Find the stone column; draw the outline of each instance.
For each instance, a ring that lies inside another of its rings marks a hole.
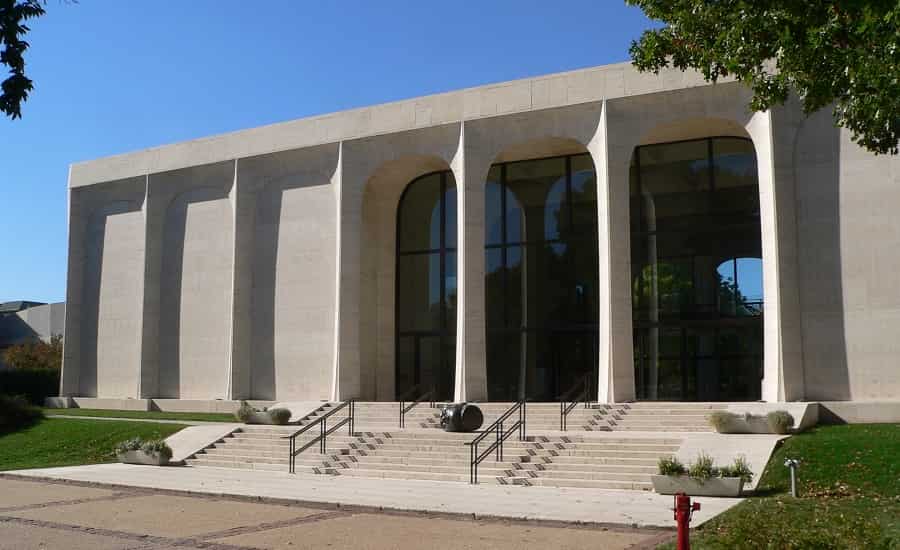
[[[770,402],[793,401],[805,398],[798,279],[796,212],[793,183],[793,138],[795,130],[783,109],[754,114],[746,128],[752,137],[757,156],[762,242],[764,306],[764,376],[762,384],[762,400]]]
[[[611,125],[619,130],[622,124],[612,125],[609,101],[604,101],[597,133],[588,145],[597,173],[599,265],[599,292],[598,401],[607,403],[629,401],[635,398],[631,302],[629,223],[629,165],[634,146],[630,136],[609,132]]]
[[[166,210],[172,195],[171,191],[155,186],[153,176],[148,176],[143,211],[144,215],[145,229],[144,291],[143,302],[141,356],[141,398],[149,398],[158,397],[159,381],[159,335],[162,261]]]
[[[336,269],[335,342],[332,393],[331,399],[338,401],[359,397],[361,388],[360,365],[360,313],[361,257],[362,195],[365,182],[364,170],[355,170],[353,166],[348,166],[345,157],[345,144],[341,143],[337,168],[332,180],[336,195],[336,244]]]
[[[234,160],[234,180],[230,195],[233,208],[233,218],[234,228],[232,293],[231,358],[231,372],[228,396],[232,399],[250,399],[252,356],[251,344],[252,332],[252,320],[251,316],[253,275],[252,271],[255,219],[256,195],[250,187],[254,182],[240,180],[239,175],[239,160]]]
[[[83,287],[85,252],[85,236],[88,213],[81,193],[69,188],[68,221],[68,264],[65,319],[65,340],[61,371],[60,396],[78,396],[79,391],[81,360],[81,315],[83,307]]]
[[[486,345],[485,320],[485,286],[484,255],[485,231],[484,224],[485,178],[490,166],[490,159],[486,159],[476,151],[466,147],[465,132],[465,123],[461,123],[459,147],[451,165],[457,188],[458,219],[457,236],[457,301],[455,401],[487,401]]]

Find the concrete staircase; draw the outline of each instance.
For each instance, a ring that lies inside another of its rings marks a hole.
[[[639,402],[609,405],[602,405],[606,410],[603,417],[610,429],[614,431],[680,432],[709,432],[713,431],[707,420],[708,415],[714,411],[727,409],[727,404],[723,403],[654,402]]]
[[[531,403],[527,405],[527,440],[521,442],[512,437],[505,443],[503,461],[487,458],[479,467],[479,482],[516,485],[650,490],[649,475],[655,472],[658,458],[676,454],[686,432],[710,431],[706,418],[711,411],[728,408],[724,403],[641,403],[585,406],[578,404],[568,415],[568,432],[559,432],[559,403]],[[296,457],[296,471],[328,475],[469,482],[470,442],[476,435],[444,432],[439,425],[440,407],[432,408],[426,403],[420,404],[406,414],[405,429],[399,429],[399,403],[355,403],[355,429],[353,434],[343,428],[328,437],[326,453],[321,454],[317,443]],[[186,460],[190,466],[288,471],[289,436],[300,427],[247,425]],[[512,403],[481,403],[486,428],[510,407]],[[324,405],[301,421],[300,426],[311,423],[333,408],[333,403]],[[298,447],[319,435],[318,426],[298,438]],[[346,411],[339,411],[331,417],[335,423],[346,418]],[[483,451],[494,439],[489,435],[479,447]],[[510,420],[510,425],[519,418],[515,415]]]

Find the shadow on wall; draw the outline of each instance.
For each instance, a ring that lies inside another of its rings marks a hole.
[[[846,400],[852,398],[849,378],[844,315],[845,315],[842,260],[841,256],[840,169],[840,129],[835,126],[829,109],[824,109],[804,120],[797,131],[793,155],[794,177],[797,216],[798,278],[803,347],[805,400]]]
[[[315,315],[309,305],[319,302],[318,298],[310,295],[310,282],[319,279],[317,270],[309,265],[310,261],[318,263],[314,258],[328,252],[317,250],[318,244],[311,242],[316,240],[317,220],[303,208],[311,206],[310,201],[321,200],[321,196],[306,195],[303,189],[330,184],[327,178],[306,176],[280,178],[260,190],[257,196],[254,235],[254,245],[252,311],[252,354],[251,394],[254,399],[276,399],[279,387],[283,393],[291,388],[291,381],[278,378],[280,370],[283,377],[286,370],[297,369],[298,351],[309,356],[311,350],[303,350],[298,347],[315,345],[310,335],[295,332],[303,325],[304,315]]]
[[[101,317],[100,310],[103,299],[104,283],[103,279],[104,267],[104,255],[108,238],[107,226],[111,217],[130,213],[139,213],[142,204],[137,201],[116,201],[101,208],[90,216],[86,232],[85,269],[83,291],[82,333],[81,338],[81,358],[79,371],[79,396],[96,397],[98,393],[99,374],[101,357],[98,349],[101,338]],[[113,285],[122,281],[111,281],[104,284]],[[127,364],[120,364],[117,368],[127,368]],[[133,274],[136,278],[142,274]]]
[[[227,347],[227,325],[230,317],[227,313],[229,289],[220,288],[226,263],[230,266],[231,257],[222,258],[223,241],[231,242],[230,203],[213,204],[228,199],[228,189],[204,187],[182,193],[171,202],[166,215],[161,283],[159,395],[166,398],[203,398],[200,393],[218,397],[225,393],[216,385],[220,378],[224,382],[225,364],[230,351]],[[232,275],[227,267],[228,280]]]

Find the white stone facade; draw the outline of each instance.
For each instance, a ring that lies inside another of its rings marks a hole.
[[[876,156],[856,147],[825,111],[806,118],[796,101],[765,113],[747,112],[749,91],[737,83],[706,84],[698,74],[668,71],[656,76],[619,64],[470,89],[272,125],[75,164],[69,176],[69,259],[62,395],[107,398],[314,400],[339,399],[394,400],[395,266],[396,216],[400,194],[413,178],[439,170],[451,170],[457,186],[458,242],[455,400],[486,400],[484,182],[493,162],[589,152],[597,173],[600,297],[597,400],[608,402],[634,400],[629,211],[629,165],[636,146],[711,136],[737,136],[751,139],[757,155],[765,303],[763,400],[900,400],[900,216],[900,157]]]

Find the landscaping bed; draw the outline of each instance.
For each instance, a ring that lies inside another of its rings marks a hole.
[[[692,549],[768,548],[789,549],[813,548],[830,549],[883,549],[900,548],[900,425],[896,424],[823,426],[789,439],[774,453],[761,479],[755,496],[692,531]],[[791,498],[789,471],[783,464],[787,458],[799,459],[799,498]],[[702,496],[695,501],[704,502]]]
[[[70,408],[61,409],[57,408],[44,408],[43,413],[48,416],[59,415],[93,417],[169,420],[200,421],[229,422],[235,422],[234,414],[226,413],[175,412],[151,411],[118,410],[96,409]]]
[[[0,471],[111,462],[118,461],[112,450],[120,441],[135,437],[146,439],[163,439],[187,426],[176,424],[162,424],[142,422],[116,421],[99,422],[91,420],[46,418],[29,427],[0,436]]]

